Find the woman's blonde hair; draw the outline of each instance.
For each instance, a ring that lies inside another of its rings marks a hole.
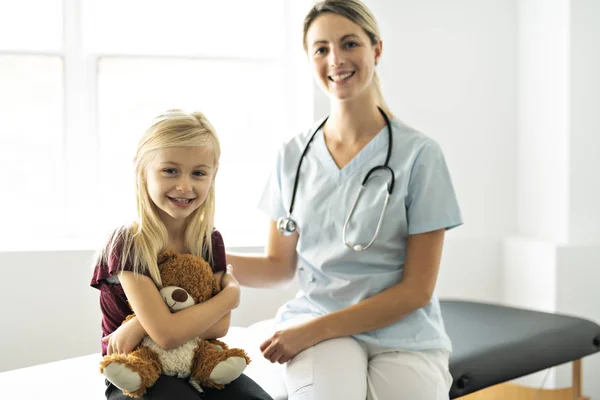
[[[309,11],[305,17],[303,27],[303,46],[305,51],[309,50],[306,38],[309,28],[317,17],[325,13],[333,13],[344,17],[361,27],[368,37],[372,45],[377,45],[381,39],[379,28],[375,17],[365,4],[358,0],[323,0],[314,5]],[[380,107],[389,113],[389,109],[386,104],[383,97],[380,80],[375,70],[373,78],[373,83],[375,90],[377,99]]]
[[[220,144],[214,128],[207,118],[200,112],[186,113],[180,110],[169,110],[155,119],[152,125],[140,139],[134,160],[135,174],[136,218],[130,225],[114,232],[101,256],[104,262],[109,262],[108,258],[114,256],[113,251],[120,259],[120,270],[129,262],[133,264],[133,271],[137,273],[148,272],[158,287],[162,287],[157,261],[158,254],[168,246],[168,237],[166,228],[159,216],[157,208],[150,198],[147,187],[146,170],[156,150],[172,147],[206,146],[213,150],[216,170],[220,156]],[[215,199],[214,176],[206,199],[202,205],[187,217],[184,230],[184,244],[191,254],[206,257],[208,262],[212,264],[212,234],[214,227]]]

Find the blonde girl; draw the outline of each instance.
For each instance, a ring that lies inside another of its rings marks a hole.
[[[91,286],[100,290],[100,305],[102,313],[102,354],[130,353],[147,334],[163,348],[175,348],[195,337],[208,339],[223,337],[229,329],[231,310],[239,305],[240,286],[227,269],[222,235],[214,228],[215,196],[215,178],[219,167],[220,147],[218,138],[209,120],[201,112],[187,113],[180,110],[170,110],[159,116],[141,138],[134,159],[136,207],[136,218],[130,223],[116,230],[101,251],[95,266]],[[172,314],[158,292],[162,285],[157,265],[157,255],[164,249],[205,257],[221,284],[222,291],[211,300]],[[263,390],[243,374],[223,390],[206,390],[201,394],[185,380],[163,375],[147,392],[143,399],[271,399]],[[106,399],[127,399],[120,389],[107,382]],[[137,316],[126,323],[121,324],[132,309]]]

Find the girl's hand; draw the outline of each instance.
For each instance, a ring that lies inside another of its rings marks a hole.
[[[222,286],[221,283],[222,277],[224,273],[224,271],[222,271],[214,273],[215,279],[216,279],[218,292],[219,292],[222,290]]]
[[[232,284],[238,287],[239,287],[239,284],[233,275],[233,270],[231,265],[227,265],[226,270],[225,272],[221,272],[222,275],[221,280],[221,287],[224,288],[228,285]]]
[[[239,307],[240,297],[240,286],[238,282],[233,275],[231,265],[227,265],[227,271],[223,275],[221,279],[221,283],[222,293],[226,293],[231,297],[232,305],[232,309]]]
[[[133,351],[139,344],[146,335],[146,333],[138,320],[134,317],[122,325],[116,330],[102,339],[102,341],[108,343],[107,350],[108,355],[115,353],[118,354],[127,354]]]
[[[275,332],[272,337],[267,340],[260,345],[260,349],[264,357],[273,363],[276,362],[282,364],[290,360],[302,351],[318,343],[313,339],[314,335],[311,335],[310,328],[307,324],[301,324],[290,328]]]

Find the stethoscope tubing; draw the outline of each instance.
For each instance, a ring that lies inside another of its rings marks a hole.
[[[375,241],[379,234],[383,219],[389,200],[394,188],[395,179],[395,175],[389,164],[393,142],[393,133],[390,120],[385,112],[379,106],[378,108],[386,123],[388,130],[388,147],[385,161],[383,165],[376,166],[370,169],[365,176],[344,225],[342,233],[342,240],[346,246],[356,251],[363,251],[369,248]],[[387,186],[387,192],[377,226],[373,237],[370,242],[365,245],[353,244],[346,241],[346,230],[359,199],[372,173],[382,169],[387,171],[391,174],[391,179]],[[314,137],[327,121],[328,117],[326,117],[313,132],[301,154],[298,164],[294,181],[294,185],[288,213],[285,218],[280,218],[276,223],[281,234],[288,235],[296,231],[297,225],[291,216],[294,207],[299,180],[301,166],[307,152]]]

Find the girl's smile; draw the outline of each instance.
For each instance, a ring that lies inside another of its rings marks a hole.
[[[195,199],[193,198],[187,198],[173,197],[167,196],[170,201],[177,207],[184,208],[190,207],[192,206]]]

